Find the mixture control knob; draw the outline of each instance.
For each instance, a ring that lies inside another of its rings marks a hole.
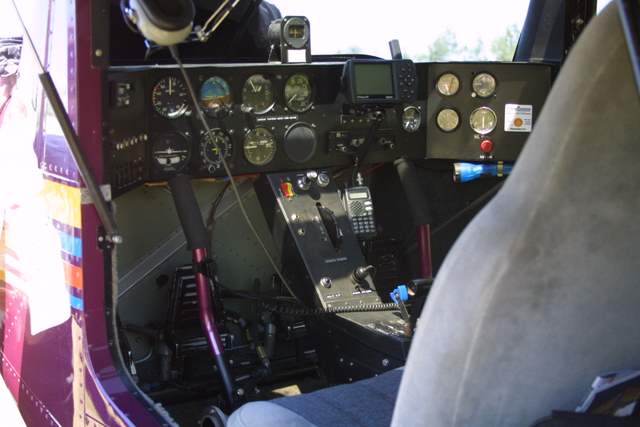
[[[480,149],[483,153],[488,154],[489,154],[493,151],[494,147],[494,145],[493,141],[489,139],[486,139],[480,142]]]
[[[375,267],[371,265],[367,266],[363,266],[356,268],[352,274],[353,281],[357,284],[366,284],[367,277],[372,276],[375,271]]]
[[[325,188],[329,185],[331,180],[329,175],[325,172],[320,172],[317,177],[316,181],[319,187]]]
[[[312,182],[312,180],[308,178],[309,177],[305,175],[298,178],[297,182],[297,186],[299,190],[303,191],[307,191],[311,188]]]

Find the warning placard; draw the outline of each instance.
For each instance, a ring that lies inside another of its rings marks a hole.
[[[533,105],[509,104],[505,104],[505,113],[504,128],[505,132],[531,132],[533,124]]]

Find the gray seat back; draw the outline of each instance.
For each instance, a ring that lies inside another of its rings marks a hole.
[[[561,72],[514,171],[497,197],[476,217],[455,244],[439,272],[436,283],[423,312],[401,384],[393,421],[393,426],[526,426],[555,409],[574,410],[598,373],[625,368],[640,368],[640,139],[640,104],[616,7],[610,6],[592,21],[573,50]]]

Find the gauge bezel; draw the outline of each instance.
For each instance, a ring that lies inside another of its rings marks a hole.
[[[211,173],[220,168],[222,162],[221,158],[230,159],[233,157],[233,140],[230,134],[219,128],[211,128],[212,137],[216,134],[222,135],[225,140],[225,151],[218,161],[211,160],[206,153],[206,147],[209,143],[207,132],[203,130],[200,133],[200,151],[201,161],[207,170]]]
[[[315,88],[309,75],[305,73],[297,73],[288,76],[283,87],[282,92],[283,97],[285,102],[285,107],[291,111],[301,114],[306,112],[312,109],[314,105],[315,92]],[[310,89],[310,94],[309,103],[307,107],[303,109],[295,109],[291,107],[287,98],[286,93],[287,88],[291,79],[297,76],[301,76],[305,77],[309,85]]]
[[[271,97],[271,101],[268,107],[264,109],[260,110],[253,110],[252,113],[257,115],[261,115],[270,112],[274,108],[276,104],[275,95],[274,84],[273,80],[263,73],[256,73],[247,77],[244,81],[241,91],[241,95],[242,105],[248,105],[245,99],[245,90],[251,79],[257,77],[262,77],[270,85]]]
[[[491,108],[486,106],[482,106],[477,108],[472,111],[469,117],[469,123],[472,130],[476,133],[480,135],[487,135],[493,132],[497,128],[498,124],[498,116],[496,112]],[[493,127],[489,130],[485,131],[480,131],[474,127],[473,122],[474,115],[480,111],[485,110],[490,112],[494,117],[494,123]]]
[[[190,162],[193,155],[193,150],[186,135],[180,132],[168,132],[154,135],[151,139],[151,160],[154,168],[158,171],[164,174],[174,173],[178,173],[185,169]],[[187,153],[186,159],[182,162],[180,167],[176,168],[166,169],[156,161],[156,157],[154,156],[155,148],[159,138],[173,136],[178,137],[181,141],[185,145]]]
[[[451,71],[445,71],[438,76],[436,80],[435,87],[436,91],[442,96],[446,97],[450,97],[454,96],[459,93],[462,87],[462,82],[459,76],[455,73]],[[458,86],[455,92],[449,94],[445,93],[440,90],[439,84],[442,78],[447,75],[451,75],[455,77],[458,83]]]
[[[211,75],[211,76],[203,78],[198,94],[198,102],[203,111],[208,115],[215,115],[220,109],[225,108],[230,110],[233,108],[234,102],[233,90],[229,82],[224,78],[218,75]],[[216,109],[212,109],[205,106],[203,102],[202,91],[205,85],[209,83],[212,80],[217,80],[224,83],[228,92],[229,102],[222,105]]]
[[[474,94],[480,98],[490,98],[495,94],[497,90],[498,84],[497,78],[490,72],[483,71],[478,73],[473,77],[471,86]],[[476,80],[485,75],[490,76],[493,80],[493,85],[492,90],[488,94],[484,95],[480,93],[476,89]]]
[[[408,133],[413,133],[417,132],[421,128],[423,123],[422,118],[423,115],[422,110],[420,107],[414,105],[410,105],[403,108],[401,116],[401,125],[404,131]],[[419,121],[418,126],[414,130],[410,130],[405,127],[404,123],[405,123],[404,117],[405,113],[409,110],[416,110],[418,114]]]
[[[242,147],[245,160],[251,165],[259,167],[263,167],[273,162],[277,154],[278,150],[277,141],[275,136],[273,132],[266,127],[262,126],[258,126],[245,132]],[[258,130],[263,130],[267,132],[270,136],[273,142],[274,149],[272,155],[267,161],[259,163],[254,162],[250,160],[246,150],[247,139],[251,133],[258,132]]]
[[[171,120],[177,119],[185,115],[189,109],[189,100],[188,95],[186,92],[183,98],[182,106],[178,109],[177,109],[175,114],[165,114],[159,110],[155,101],[155,95],[156,90],[163,81],[166,81],[171,79],[175,79],[178,83],[182,85],[185,93],[187,90],[185,83],[181,78],[172,75],[168,75],[159,79],[155,84],[152,89],[151,94],[151,104],[155,112],[162,117]]]
[[[457,109],[454,108],[449,106],[446,106],[439,109],[437,115],[436,113],[435,121],[436,127],[442,132],[447,133],[451,133],[459,129],[462,122],[462,117],[460,113]],[[445,110],[449,110],[453,111],[456,115],[458,119],[457,123],[455,127],[449,130],[443,129],[440,125],[438,118]]]
[[[286,18],[285,17],[282,29],[282,36],[283,40],[286,44],[292,48],[297,49],[302,49],[309,42],[310,36],[310,27],[309,23],[305,18],[297,16],[292,17]],[[299,38],[293,39],[289,37],[288,32],[290,25],[302,25],[305,29],[305,33],[303,38]]]

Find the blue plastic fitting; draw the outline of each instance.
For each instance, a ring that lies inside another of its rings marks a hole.
[[[499,162],[495,164],[483,163],[471,163],[461,162],[459,163],[454,163],[454,181],[460,183],[469,182],[480,178],[489,176],[498,177],[509,175],[513,168],[513,163],[507,163]]]
[[[400,304],[400,301],[404,302],[408,301],[409,297],[409,290],[406,284],[400,284],[390,293],[390,297],[392,301],[396,304]]]

